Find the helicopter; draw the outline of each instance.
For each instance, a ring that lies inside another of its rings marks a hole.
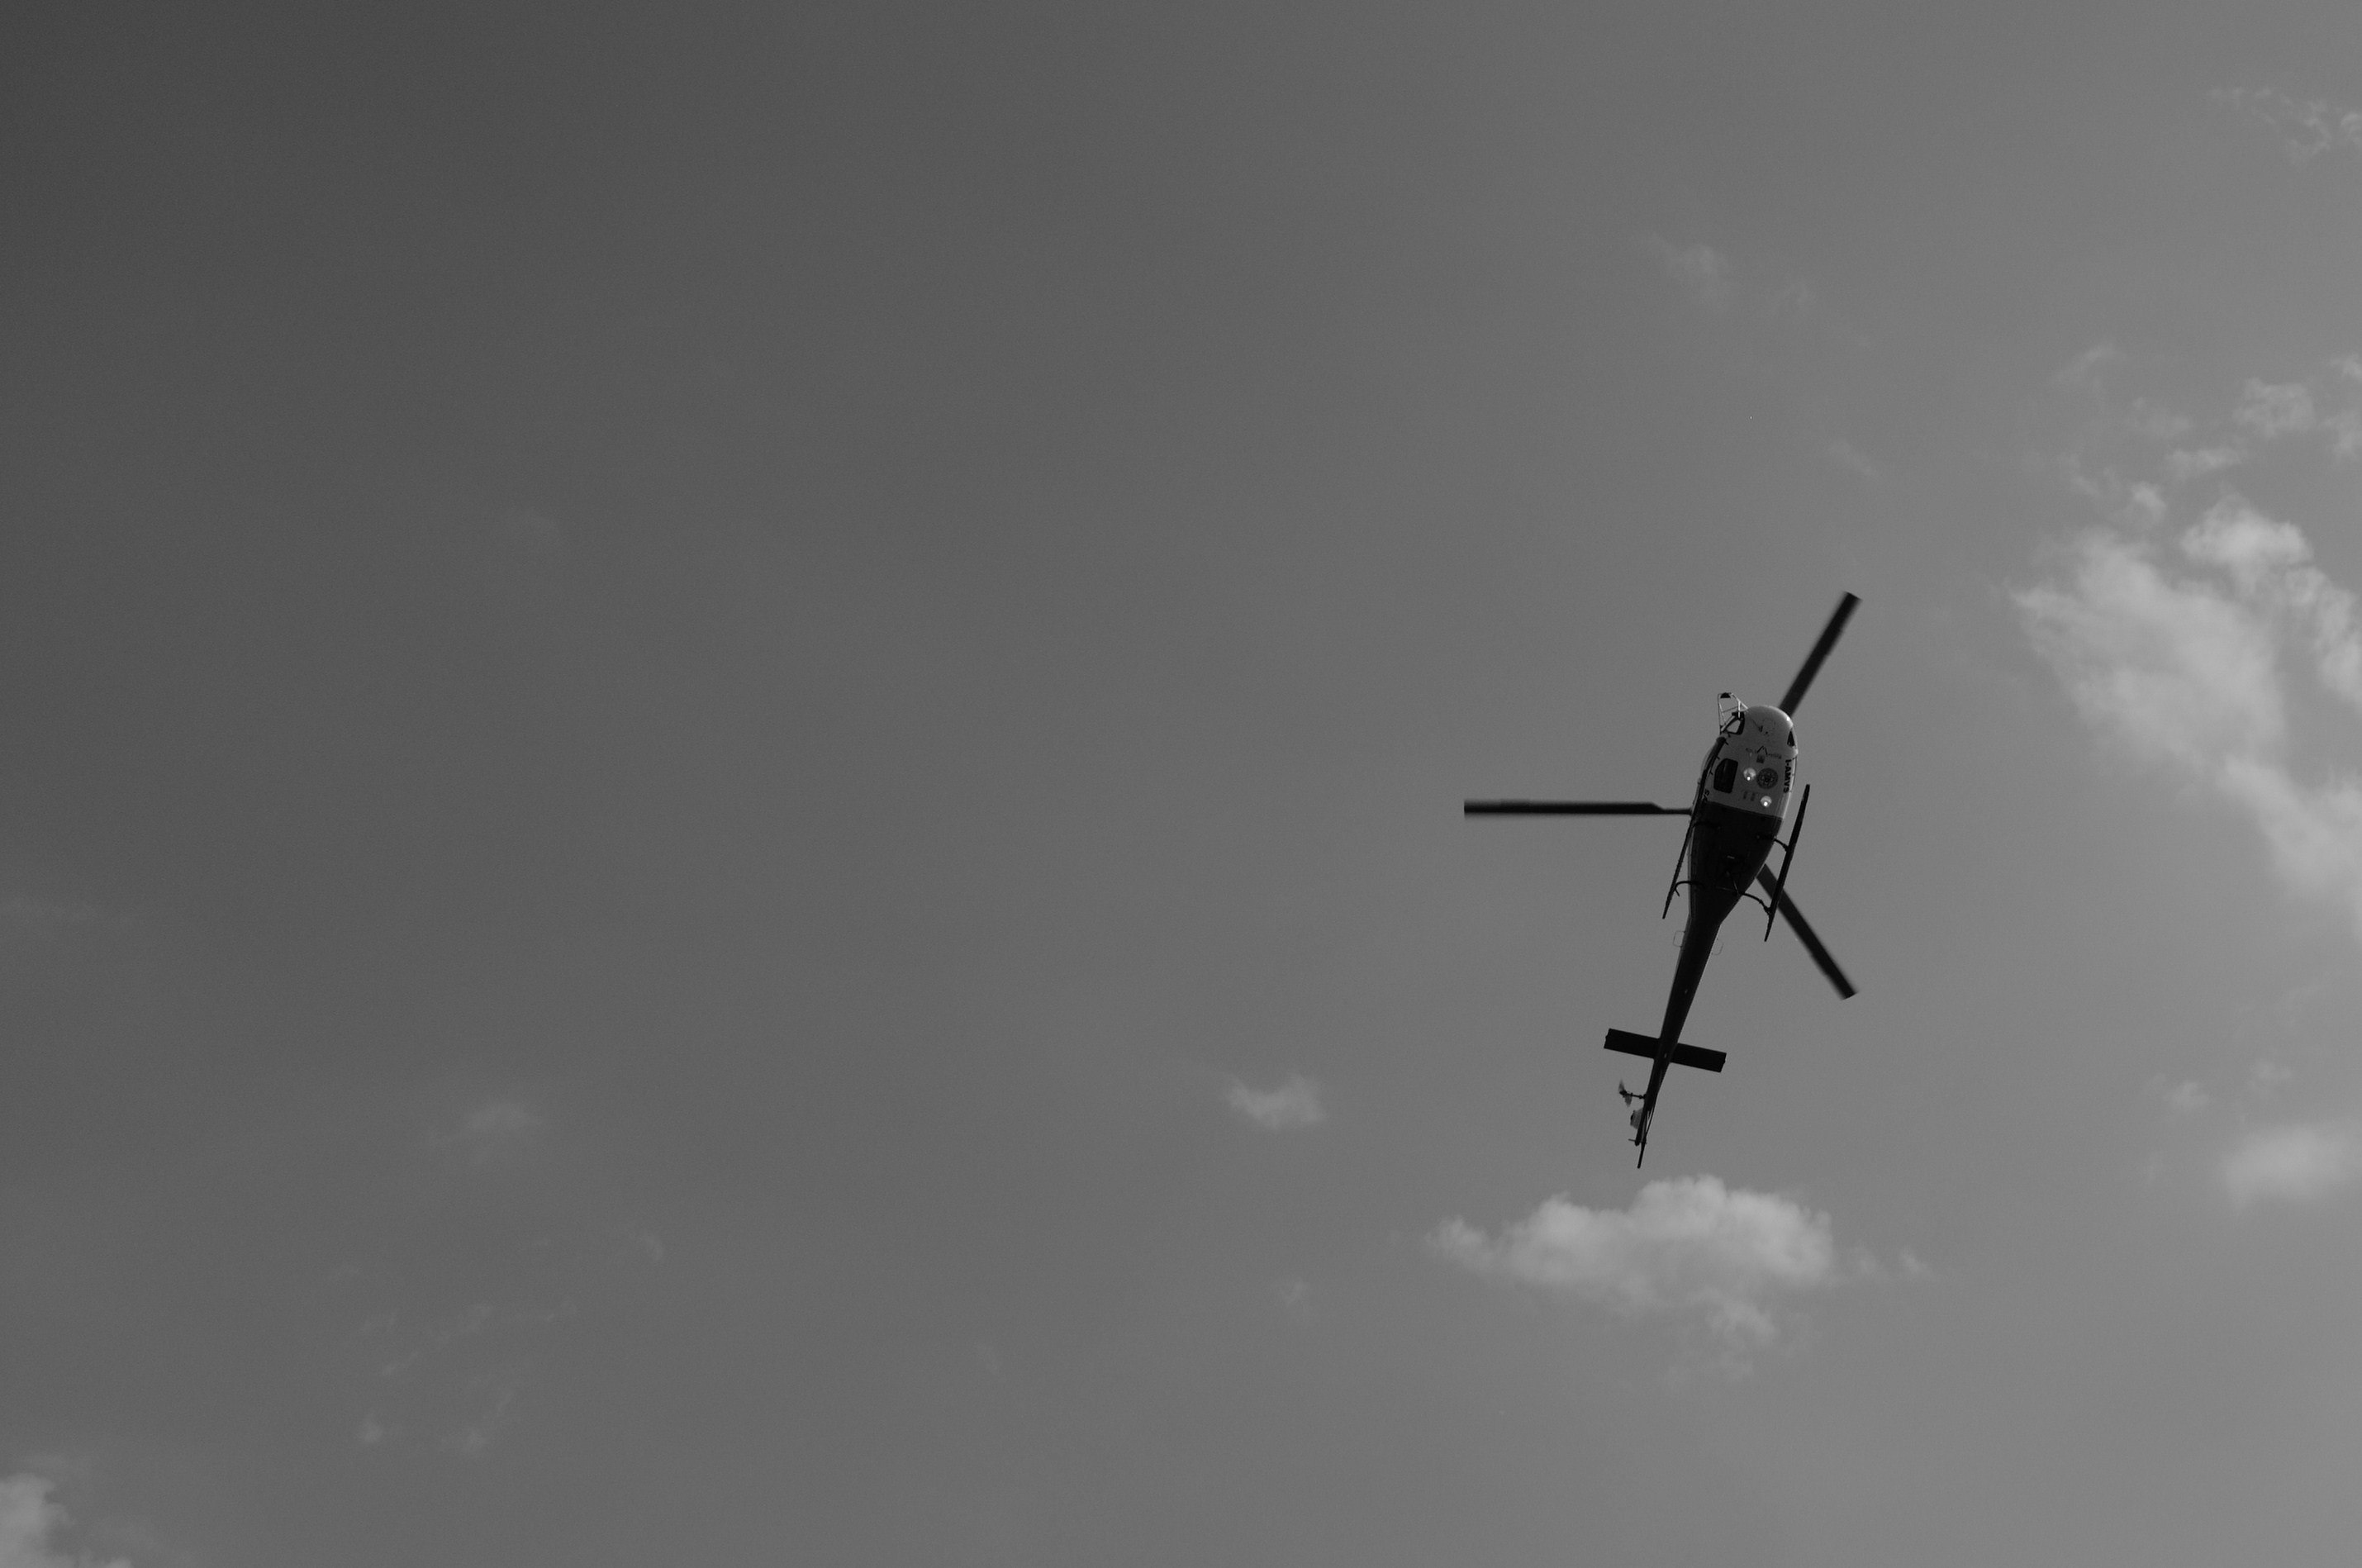
[[[1654,1037],[1610,1028],[1604,1048],[1651,1060],[1651,1070],[1644,1091],[1618,1085],[1642,1164],[1660,1094],[1670,1066],[1721,1072],[1727,1054],[1683,1042],[1679,1038],[1721,926],[1743,899],[1765,909],[1765,942],[1775,922],[1783,917],[1842,999],[1857,991],[1787,892],[1785,883],[1809,805],[1810,784],[1803,790],[1786,841],[1779,839],[1797,767],[1793,716],[1860,601],[1846,591],[1778,704],[1752,706],[1725,691],[1718,700],[1718,732],[1703,763],[1689,807],[1674,807],[1642,801],[1466,801],[1462,812],[1469,817],[1589,816],[1683,816],[1690,820],[1660,919],[1667,917],[1674,894],[1686,885],[1692,894],[1661,1026]],[[1777,875],[1768,866],[1773,847],[1784,850]]]

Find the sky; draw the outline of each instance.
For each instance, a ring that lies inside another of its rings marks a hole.
[[[16,6],[0,17],[0,1568],[511,1568],[613,1563],[2199,1565],[2345,1563],[2362,1528],[2362,17],[2341,6],[1776,4],[511,6]],[[1861,993],[1840,1002],[1788,933],[1732,918],[1687,1028],[1727,1069],[1675,1075],[1637,1169],[1602,1034],[1659,1020],[1680,920],[1657,917],[1681,835],[1665,821],[1466,822],[1464,797],[1683,798],[1726,691],[1775,700],[1842,591],[1864,602],[1797,717],[1812,820],[1790,885]]]

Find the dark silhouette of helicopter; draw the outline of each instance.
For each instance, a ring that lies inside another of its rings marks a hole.
[[[1804,790],[1787,841],[1777,838],[1796,770],[1793,715],[1860,600],[1846,592],[1778,705],[1750,705],[1722,692],[1719,733],[1706,756],[1689,808],[1628,801],[1469,801],[1463,805],[1466,816],[1683,815],[1690,821],[1661,919],[1682,886],[1692,889],[1688,915],[1661,1031],[1655,1037],[1609,1029],[1605,1048],[1650,1059],[1653,1066],[1644,1092],[1619,1086],[1642,1161],[1667,1068],[1674,1064],[1719,1073],[1727,1054],[1682,1043],[1679,1037],[1720,927],[1743,898],[1766,910],[1765,941],[1776,918],[1783,916],[1814,961],[1843,999],[1857,992],[1784,889],[1809,802],[1810,786]],[[1785,850],[1777,876],[1767,866],[1775,845]],[[1750,891],[1759,885],[1769,899]]]

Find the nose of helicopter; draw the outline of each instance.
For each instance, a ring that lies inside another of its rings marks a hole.
[[[1725,754],[1739,764],[1726,796],[1729,804],[1750,812],[1783,819],[1794,778],[1796,751],[1790,715],[1775,706],[1757,704],[1748,706]]]
[[[1750,740],[1760,738],[1769,743],[1794,751],[1793,723],[1787,713],[1770,704],[1750,704],[1745,709],[1742,723],[1742,735]]]

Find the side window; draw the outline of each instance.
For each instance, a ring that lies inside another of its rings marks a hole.
[[[1716,767],[1714,776],[1714,787],[1717,792],[1729,792],[1734,786],[1738,765],[1738,758],[1726,758]]]

